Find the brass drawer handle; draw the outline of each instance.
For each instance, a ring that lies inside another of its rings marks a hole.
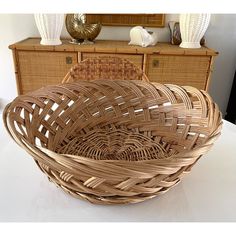
[[[72,57],[68,57],[70,56],[66,57],[66,64],[72,64]]]
[[[152,67],[159,67],[159,60],[155,59],[152,61]]]

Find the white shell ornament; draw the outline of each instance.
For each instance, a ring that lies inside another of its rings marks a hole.
[[[130,40],[129,45],[138,45],[144,47],[146,47],[150,45],[154,45],[156,44],[158,40],[157,35],[155,32],[149,32],[141,26],[134,26],[130,31]]]

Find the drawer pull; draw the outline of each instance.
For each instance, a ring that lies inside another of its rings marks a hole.
[[[159,60],[155,59],[152,61],[152,67],[159,67]]]
[[[66,57],[66,64],[72,64],[72,57]]]

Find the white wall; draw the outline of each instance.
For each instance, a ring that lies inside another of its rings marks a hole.
[[[6,103],[12,100],[17,94],[15,79],[14,68],[12,54],[11,50],[7,48],[11,44],[30,36],[38,36],[38,31],[34,23],[32,14],[0,14],[0,109]]]
[[[212,75],[212,82],[210,88],[210,93],[219,105],[223,113],[225,113],[236,66],[236,15],[224,14],[217,14],[212,16],[210,25],[206,34],[207,46],[211,47],[220,52],[220,53],[215,62],[214,71]],[[6,104],[16,96],[16,89],[13,62],[11,52],[8,48],[8,45],[27,37],[39,36],[32,14],[0,14],[0,84],[0,103]],[[106,39],[129,40],[129,33],[130,27],[103,27],[98,39]],[[149,29],[157,32],[159,36],[159,41],[165,42],[169,40],[169,31],[167,27],[163,28],[149,28]],[[166,14],[166,23],[171,20],[178,20],[178,14]],[[68,37],[68,34],[64,26],[62,37]]]
[[[206,33],[207,45],[212,48],[219,52],[219,54],[216,58],[214,65],[211,83],[209,92],[221,109],[224,115],[225,114],[229,98],[233,80],[236,67],[236,14],[217,14],[211,16],[211,22],[207,32]]]

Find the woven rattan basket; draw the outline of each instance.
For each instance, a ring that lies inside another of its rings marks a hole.
[[[26,95],[19,96],[5,108],[4,115],[5,126],[14,140],[32,156],[42,171],[48,176],[49,180],[73,196],[85,199],[94,203],[106,204],[137,203],[164,193],[179,182],[184,175],[189,172],[198,159],[209,150],[220,133],[222,123],[221,114],[217,106],[206,92],[190,87],[181,87],[174,85],[164,85],[142,81],[110,80],[96,80],[91,82],[85,81],[46,87]]]
[[[138,67],[128,60],[123,58],[107,56],[101,56],[99,57],[94,57],[88,58],[80,62],[73,66],[62,81],[62,83],[74,82],[82,80],[95,80],[99,79],[114,80],[140,80],[149,81],[145,73]]]

